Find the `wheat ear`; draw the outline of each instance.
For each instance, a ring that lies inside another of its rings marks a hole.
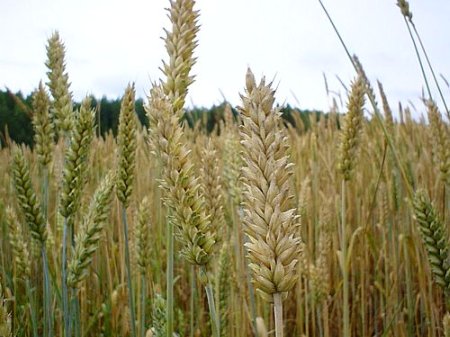
[[[16,149],[13,156],[13,165],[12,169],[13,181],[16,189],[18,202],[30,230],[32,237],[39,246],[42,258],[44,294],[44,329],[48,337],[53,337],[51,307],[51,298],[49,272],[48,262],[46,249],[47,233],[46,223],[43,215],[40,210],[40,206],[33,188],[30,176],[30,171],[21,149]]]
[[[391,109],[381,82],[379,80],[378,82],[378,86],[381,99],[386,123],[386,128],[393,137],[395,136],[394,132],[395,130],[394,125],[394,121]]]
[[[218,161],[217,151],[211,138],[209,138],[206,145],[201,154],[201,163],[200,176],[202,187],[202,193],[205,198],[205,209],[207,209],[209,214],[209,221],[211,224],[211,232],[215,234],[216,248],[223,239],[225,231],[225,221],[223,208],[222,183],[222,178],[220,172],[219,159]]]
[[[162,91],[160,87],[154,87],[151,92],[150,104],[146,107],[150,123],[150,140],[153,151],[159,157],[164,168],[161,184],[164,194],[164,202],[171,211],[170,221],[174,223],[176,231],[176,236],[182,245],[181,254],[189,263],[196,265],[204,265],[210,260],[215,242],[208,218],[205,213],[205,202],[200,190],[199,180],[194,176],[193,167],[190,156],[190,152],[183,140],[183,132],[172,106]]]
[[[63,172],[61,197],[59,211],[64,218],[62,245],[61,274],[62,294],[64,325],[64,330],[67,335],[71,334],[71,321],[72,316],[69,307],[69,293],[67,285],[67,252],[68,238],[70,238],[72,248],[74,248],[74,240],[75,236],[74,221],[75,215],[80,207],[82,191],[86,181],[87,175],[87,162],[90,151],[90,147],[94,134],[94,120],[95,112],[90,108],[91,102],[90,98],[85,98],[82,103],[70,135],[70,143],[65,155],[65,163]]]
[[[450,288],[450,266],[448,260],[448,251],[449,247],[448,234],[446,228],[439,217],[433,205],[429,200],[424,191],[420,190],[415,193],[413,203],[414,215],[421,233],[422,239],[427,252],[428,258],[436,283],[444,289],[448,303]]]
[[[33,115],[33,125],[35,132],[34,140],[35,142],[35,148],[40,164],[44,167],[48,166],[52,159],[54,137],[53,126],[49,116],[50,100],[41,81],[38,88],[34,93],[32,97]]]
[[[167,80],[162,84],[164,92],[172,104],[174,111],[180,118],[183,109],[189,85],[194,81],[194,76],[190,75],[191,70],[197,59],[193,57],[193,53],[197,45],[196,37],[199,30],[198,20],[199,12],[194,9],[195,1],[191,0],[170,0],[171,7],[168,10],[170,20],[172,24],[172,31],[165,30],[165,45],[169,58],[168,62],[163,62],[162,70]]]
[[[40,209],[40,204],[36,196],[30,177],[30,170],[21,149],[15,149],[13,156],[13,164],[12,169],[14,185],[16,190],[18,203],[20,207],[31,232],[32,237],[39,243],[40,248],[45,247],[45,243],[47,236],[45,221]]]
[[[135,112],[135,92],[134,83],[126,88],[124,96],[122,100],[119,119],[118,141],[119,159],[117,178],[117,186],[116,190],[118,198],[125,207],[127,207],[129,203],[129,199],[132,193],[135,167],[135,159],[137,143],[136,138],[136,134],[137,122]]]
[[[243,124],[241,128],[241,142],[243,146],[243,157],[245,165],[242,170],[244,184],[243,199],[243,221],[249,241],[245,244],[248,249],[248,254],[253,280],[260,295],[265,299],[274,303],[276,337],[283,337],[282,300],[282,294],[286,294],[294,285],[298,277],[296,268],[301,241],[297,234],[298,218],[294,209],[289,208],[291,199],[290,186],[292,175],[292,167],[288,155],[288,144],[285,130],[280,127],[281,121],[280,112],[273,109],[274,97],[274,92],[270,84],[266,85],[264,77],[257,86],[253,75],[249,69],[246,76],[246,95],[241,95],[242,103],[241,114]]]
[[[450,184],[450,134],[447,126],[444,122],[437,106],[433,100],[427,100],[426,104],[428,112],[428,117],[430,124],[431,135],[432,137],[439,164],[440,178],[444,184]]]
[[[113,175],[110,172],[104,179],[96,191],[93,197],[88,214],[79,234],[76,237],[73,255],[68,265],[68,270],[67,285],[72,288],[77,288],[80,283],[87,275],[88,268],[91,263],[94,254],[98,247],[103,227],[108,215],[112,192],[114,185]]]
[[[411,10],[410,12],[409,2],[405,0],[398,0],[397,2],[397,6],[400,8],[402,15],[406,18],[411,21],[413,16]]]
[[[47,73],[49,81],[47,84],[49,88],[54,101],[52,107],[53,117],[58,135],[66,137],[72,129],[74,116],[73,115],[73,110],[72,95],[70,91],[70,84],[68,79],[68,75],[65,69],[65,46],[61,40],[58,32],[54,32],[48,41],[47,50],[47,58],[46,65],[49,70]]]
[[[7,207],[6,212],[6,217],[8,225],[8,230],[9,241],[11,245],[14,256],[14,259],[16,263],[17,272],[18,276],[24,279],[29,279],[31,275],[31,268],[28,244],[27,243],[24,237],[24,234],[21,226],[14,211],[11,207]]]
[[[360,134],[362,129],[363,117],[363,108],[365,101],[364,97],[365,93],[365,86],[366,84],[363,76],[359,76],[356,81],[352,84],[352,88],[347,107],[348,111],[345,117],[344,124],[341,135],[339,168],[343,176],[345,181],[350,180],[356,161],[359,149],[358,145],[360,142]]]
[[[71,133],[70,145],[65,156],[65,165],[63,175],[62,190],[60,210],[61,215],[67,219],[71,218],[78,210],[80,206],[80,200],[83,187],[86,179],[87,169],[87,161],[90,150],[90,145],[94,135],[94,110],[90,108],[91,100],[87,97],[82,103],[73,129]]]

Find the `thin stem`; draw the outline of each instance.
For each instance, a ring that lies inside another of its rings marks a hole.
[[[407,336],[410,337],[414,336],[414,305],[415,297],[413,293],[412,285],[411,280],[411,274],[409,266],[410,266],[410,258],[409,258],[407,238],[405,238],[403,242],[403,250],[405,262],[406,292],[407,314]]]
[[[438,82],[433,68],[425,48],[418,32],[416,28],[414,23],[411,21],[410,22],[413,28],[415,34],[418,40],[420,45],[423,52],[429,68],[432,74],[435,83],[446,111],[449,122],[450,120],[450,112],[447,105],[440,86]]]
[[[406,25],[412,41],[413,43],[414,48],[420,67],[422,74],[422,75],[424,79],[428,94],[430,101],[432,98],[432,96],[430,88],[426,75],[417,45],[412,33],[411,29],[408,23],[408,21],[405,16],[404,18],[405,22]]]
[[[50,280],[48,261],[46,252],[45,245],[42,245],[41,252],[42,252],[43,266],[44,293],[44,317],[45,327],[44,331],[46,332],[45,336],[49,337],[53,337],[53,330],[51,305],[52,301],[51,299]]]
[[[42,210],[44,217],[45,220],[48,221],[48,211],[49,191],[49,176],[48,169],[45,165],[42,168],[42,176],[43,180],[42,185]]]
[[[368,94],[369,100],[373,108],[375,116],[380,125],[380,126],[387,141],[392,152],[399,170],[405,183],[407,190],[409,198],[411,199],[413,194],[413,189],[407,176],[404,168],[401,162],[396,149],[390,135],[387,130],[384,122],[380,112],[376,104],[375,99],[372,95]],[[335,32],[337,35],[346,53],[356,72],[358,72],[358,68],[347,47],[337,28],[322,1],[318,0]]]
[[[211,323],[212,327],[213,337],[220,337],[220,323],[218,315],[216,309],[213,291],[211,283],[208,278],[208,280],[205,286],[209,308],[210,314]],[[203,273],[206,277],[206,270],[205,266],[201,266],[200,269],[200,273]]]
[[[347,55],[351,61],[356,70],[357,67],[346,45],[335,24],[325,6],[321,0],[318,0],[327,17],[339,39]]]
[[[36,313],[35,309],[35,304],[32,292],[31,291],[31,286],[29,278],[27,277],[25,284],[26,288],[26,290],[30,306],[30,312],[32,327],[33,333],[33,337],[38,337],[38,331]]]
[[[349,281],[347,263],[347,241],[346,218],[346,194],[345,196],[346,188],[346,182],[343,178],[341,186],[341,237],[342,266],[343,282],[343,322],[344,326],[343,335],[345,337],[350,337],[350,331],[349,308]]]
[[[281,293],[278,292],[273,294],[274,302],[274,308],[275,328],[275,336],[278,337],[282,337],[284,336],[283,325],[283,307],[282,302]]]
[[[167,269],[166,276],[167,280],[166,289],[167,304],[166,313],[166,319],[167,337],[173,337],[173,304],[174,300],[173,287],[174,271],[173,273],[174,257],[174,249],[173,224],[171,220],[169,219],[166,230],[167,250]]]
[[[130,312],[131,327],[132,337],[137,337],[136,330],[135,317],[134,296],[131,277],[131,267],[129,247],[128,228],[126,209],[122,203],[122,217],[124,238],[125,250],[125,264],[127,277],[128,297]]]
[[[141,306],[140,325],[140,335],[141,337],[145,337],[145,332],[146,334],[145,327],[146,311],[145,313],[146,305],[146,282],[145,273],[141,272]]]
[[[61,264],[62,276],[61,282],[62,286],[62,299],[63,309],[64,331],[66,337],[70,337],[70,316],[69,301],[69,297],[67,285],[67,247],[68,225],[68,219],[64,218],[63,232],[62,253],[62,260]]]
[[[195,321],[195,311],[196,285],[196,281],[195,266],[192,265],[190,268],[190,282],[191,286],[190,307],[190,337],[194,337]]]
[[[251,281],[251,277],[248,265],[248,263],[244,263],[244,268],[249,294],[250,310],[251,314],[252,326],[253,334],[255,335],[257,334],[256,321],[256,304],[255,293],[253,285]],[[243,247],[245,255],[246,256],[248,256],[248,252],[247,248],[244,244]],[[248,237],[244,236],[242,241],[246,242]]]
[[[81,337],[81,333],[80,324],[81,326],[80,315],[78,297],[78,293],[76,289],[72,289],[70,290],[71,294],[70,298],[71,308],[71,316],[72,314],[71,321],[72,326],[73,324],[73,328],[74,336],[77,337]]]

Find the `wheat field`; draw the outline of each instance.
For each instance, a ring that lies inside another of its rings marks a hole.
[[[9,142],[0,151],[0,336],[75,336],[140,336],[288,337],[373,336],[450,336],[450,271],[448,225],[450,210],[448,187],[450,183],[450,134],[447,107],[442,114],[431,95],[427,78],[428,97],[424,97],[422,110],[427,119],[414,120],[408,107],[390,107],[381,83],[370,83],[357,56],[349,57],[356,70],[343,108],[333,104],[325,115],[311,115],[307,122],[294,113],[292,124],[284,121],[276,104],[274,84],[255,77],[250,69],[242,75],[241,104],[236,109],[226,103],[214,130],[209,134],[200,122],[191,128],[182,120],[189,86],[193,83],[199,14],[193,0],[172,0],[168,12],[171,23],[163,37],[167,51],[160,80],[151,85],[145,105],[149,127],[140,124],[135,112],[135,89],[132,82],[124,89],[117,136],[96,137],[96,109],[88,97],[75,110],[65,60],[65,44],[56,31],[47,42],[47,80],[34,91],[32,108],[35,146],[31,148]],[[418,35],[407,1],[397,1],[407,27]]]

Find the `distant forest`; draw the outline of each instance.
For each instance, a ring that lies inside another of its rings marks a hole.
[[[34,134],[31,120],[33,113],[31,105],[32,99],[32,94],[25,96],[20,92],[14,93],[7,90],[0,90],[0,148],[10,141],[22,144],[25,144],[32,147]],[[121,100],[120,98],[114,99],[109,99],[105,97],[98,99],[92,96],[92,104],[96,109],[97,114],[96,118],[97,136],[103,136],[111,131],[115,136],[117,131]],[[224,110],[227,103],[225,102],[219,105],[214,105],[210,108],[200,107],[196,107],[186,110],[185,117],[191,128],[199,122],[201,127],[206,128],[207,132],[212,132],[218,122],[224,118]],[[298,114],[306,128],[309,128],[310,116],[313,115],[318,119],[322,113],[318,111],[302,110],[288,106],[281,108],[281,111],[285,120],[295,126],[295,121],[294,114]],[[142,125],[148,126],[148,121],[145,113],[144,106],[145,101],[141,98],[136,99],[136,113]],[[74,110],[78,109],[80,103],[74,103]],[[234,114],[237,114],[237,110],[232,108]]]

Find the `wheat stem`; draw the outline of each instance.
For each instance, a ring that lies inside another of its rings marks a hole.
[[[342,256],[341,265],[343,277],[343,322],[344,326],[343,335],[345,337],[350,337],[351,335],[350,331],[349,294],[349,279],[347,263],[347,240],[346,217],[346,181],[347,180],[343,179],[341,185],[341,248]]]
[[[145,337],[145,326],[146,314],[145,310],[146,306],[146,280],[145,273],[141,273],[141,302],[140,323],[140,335],[141,337]]]
[[[173,292],[174,272],[174,225],[171,218],[169,216],[168,221],[166,228],[167,257],[167,261],[166,282],[167,282],[166,289],[167,304],[166,309],[166,325],[167,337],[173,337],[173,308],[174,296]]]
[[[62,290],[63,316],[65,336],[68,337],[70,336],[70,318],[69,299],[69,295],[67,285],[67,250],[68,228],[68,220],[66,216],[64,219],[63,229],[62,248],[62,263],[61,268],[62,272],[61,276]]]
[[[36,307],[34,302],[34,298],[31,289],[31,284],[29,279],[28,276],[25,282],[26,290],[30,308],[31,323],[32,325],[33,337],[38,337],[38,326],[36,312]]]
[[[404,15],[404,20],[408,30],[408,32],[411,38],[414,48],[419,64],[421,71],[425,84],[428,93],[428,97],[431,101],[432,97],[432,96],[430,88],[423,64],[417,45],[412,33],[411,28],[406,17]]]
[[[46,336],[51,337],[53,336],[53,325],[51,305],[52,301],[51,296],[52,295],[50,287],[50,276],[49,272],[48,261],[45,245],[43,245],[41,249],[42,249],[43,270],[44,284],[44,316],[45,324]]]
[[[450,112],[448,108],[447,104],[440,86],[438,82],[432,65],[427,52],[420,36],[416,28],[415,24],[411,20],[410,22],[413,28],[415,34],[418,40],[430,70],[438,91],[446,112],[448,120],[450,121]]]
[[[213,337],[220,337],[220,324],[219,317],[217,313],[216,308],[213,291],[211,283],[207,275],[206,267],[203,265],[201,266],[200,267],[200,278],[202,279],[206,279],[205,289],[207,296],[208,304],[210,313],[210,317],[212,326]]]
[[[282,298],[282,294],[278,292],[277,292],[273,294],[274,304],[275,329],[275,336],[278,337],[283,337],[284,335],[283,322],[283,309]]]
[[[125,263],[127,278],[128,295],[128,299],[130,311],[131,328],[132,332],[132,337],[137,337],[136,330],[135,311],[134,300],[134,296],[132,283],[131,276],[131,267],[129,247],[128,242],[129,242],[128,233],[128,225],[125,205],[122,202],[121,213],[122,215],[123,231],[125,243]]]
[[[195,266],[191,265],[189,270],[190,272],[190,286],[191,290],[190,295],[190,337],[194,337],[195,321],[195,310],[196,290],[196,279]]]

